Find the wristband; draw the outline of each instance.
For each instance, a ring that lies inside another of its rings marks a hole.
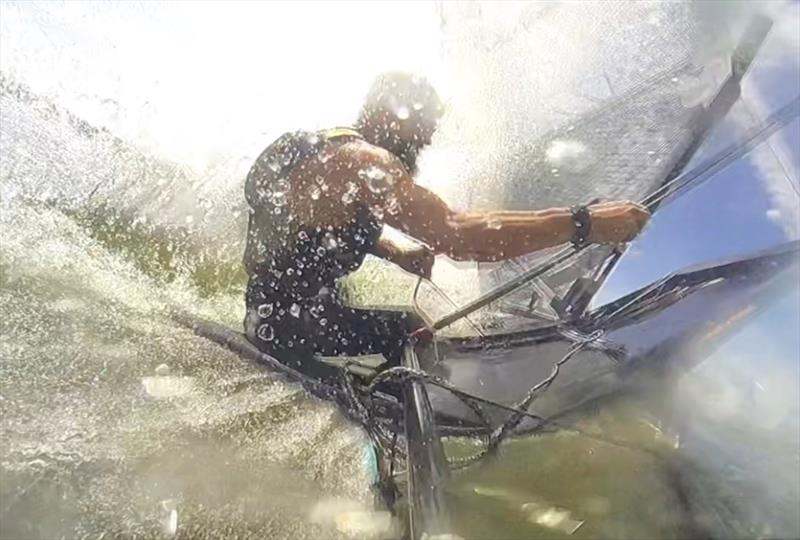
[[[591,230],[591,216],[588,207],[584,205],[577,205],[570,208],[574,230],[571,242],[577,248],[582,248],[589,244],[589,238]]]

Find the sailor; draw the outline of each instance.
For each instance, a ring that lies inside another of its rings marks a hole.
[[[244,264],[249,276],[246,298],[245,334],[258,348],[288,363],[299,362],[313,354],[328,356],[379,353],[396,363],[409,330],[409,319],[405,314],[353,309],[343,304],[337,296],[337,280],[358,268],[368,253],[380,257],[420,276],[429,277],[437,253],[456,260],[499,261],[566,243],[616,243],[631,240],[650,218],[645,208],[628,201],[579,207],[520,212],[462,212],[451,209],[438,195],[414,183],[417,154],[430,143],[443,112],[443,104],[426,78],[394,71],[379,76],[371,87],[354,126],[315,132],[296,132],[283,135],[259,156],[247,176],[245,191],[250,209]],[[386,224],[422,241],[416,248],[400,247],[381,234]]]

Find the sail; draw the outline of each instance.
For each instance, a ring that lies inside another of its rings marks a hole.
[[[626,92],[555,128],[533,143],[520,162],[530,164],[522,169],[506,192],[506,208],[523,209],[549,205],[558,206],[588,203],[595,200],[640,200],[680,174],[717,120],[724,116],[738,98],[740,82],[771,27],[771,21],[760,17],[752,20],[736,47],[702,64],[695,63],[688,57],[677,65],[633,86]],[[594,247],[503,299],[499,306],[501,310],[546,323],[565,316],[574,295],[583,295],[580,308],[584,308],[618,260],[621,252],[613,256],[611,247]],[[552,248],[497,265],[481,265],[482,282],[490,289],[540,263],[556,251]]]

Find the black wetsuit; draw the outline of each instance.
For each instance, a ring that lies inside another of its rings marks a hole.
[[[366,254],[374,250],[382,229],[382,224],[366,205],[353,201],[355,214],[349,226],[319,228],[297,223],[286,206],[291,169],[307,159],[325,159],[334,146],[361,137],[353,130],[342,129],[316,133],[299,132],[284,135],[261,154],[248,174],[245,190],[250,210],[244,265],[249,275],[246,300],[245,334],[258,348],[285,362],[298,363],[314,354],[328,356],[382,353],[391,362],[398,362],[409,327],[408,317],[404,313],[358,310],[343,305],[337,295],[337,281],[360,266]],[[324,196],[324,178],[310,188],[309,197]]]

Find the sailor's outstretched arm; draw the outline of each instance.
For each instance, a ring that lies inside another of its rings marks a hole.
[[[453,211],[437,195],[422,187],[410,183],[398,189],[398,213],[386,219],[388,223],[431,245],[436,252],[445,254],[457,260],[496,261],[514,257],[540,249],[564,243],[571,239],[573,228],[571,214],[567,211],[528,212],[511,215],[507,213],[481,212],[462,213]]]
[[[570,242],[576,231],[571,211],[566,208],[554,208],[540,211],[518,212],[454,212],[437,195],[422,187],[409,182],[398,187],[399,213],[387,222],[430,244],[438,252],[459,260],[496,261],[516,257],[538,250]],[[591,221],[591,232],[588,240],[593,243],[616,243],[631,239],[639,232],[649,218],[647,211],[634,203],[620,202],[592,206],[589,210]]]
[[[574,220],[569,209],[563,208],[523,212],[458,212],[451,209],[442,199],[423,187],[416,185],[398,158],[385,150],[363,143],[343,146],[337,154],[336,172],[344,179],[378,174],[387,186],[360,187],[363,200],[373,206],[384,206],[384,222],[429,244],[435,252],[445,254],[457,260],[496,261],[517,257],[535,251],[569,242],[575,234]],[[637,204],[625,201],[591,206],[590,211],[591,229],[588,241],[594,243],[616,243],[632,239],[650,218],[648,212]]]

